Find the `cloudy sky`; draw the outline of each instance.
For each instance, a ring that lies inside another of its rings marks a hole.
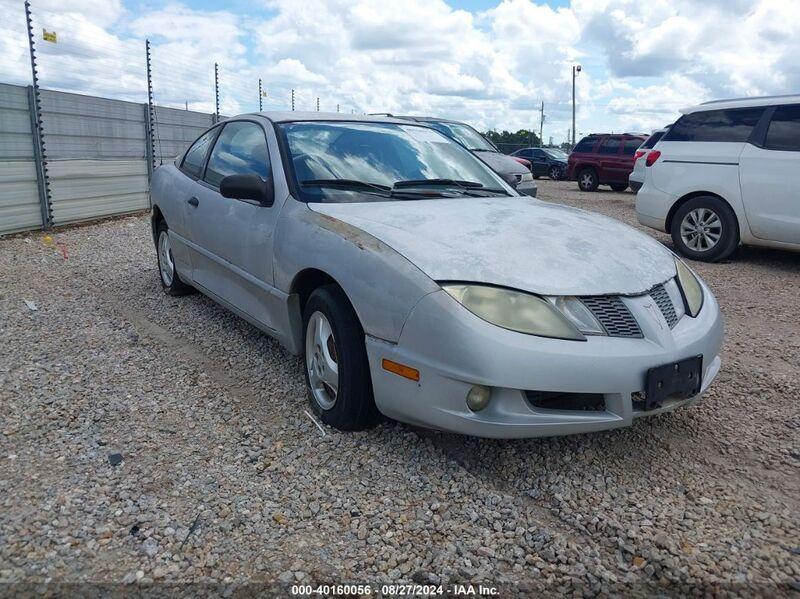
[[[258,78],[263,79],[265,109],[289,108],[291,89],[296,89],[296,109],[315,110],[318,97],[322,111],[384,112],[435,115],[465,120],[482,129],[538,128],[540,105],[544,101],[545,140],[563,141],[571,124],[571,65],[584,66],[577,80],[578,134],[604,130],[646,131],[673,121],[680,106],[720,97],[800,92],[800,0],[325,0],[182,0],[31,0],[43,86],[138,101],[146,100],[144,38],[151,39],[155,103],[212,111],[214,104],[214,62],[219,64],[221,113],[232,114],[258,109]],[[30,75],[23,0],[0,0],[0,82],[29,84]],[[57,32],[57,44],[42,41],[42,29]]]

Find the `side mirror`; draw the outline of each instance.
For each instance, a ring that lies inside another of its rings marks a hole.
[[[266,207],[274,205],[274,186],[271,178],[265,181],[258,175],[252,173],[250,174],[241,174],[229,175],[223,178],[220,183],[220,192],[223,197],[241,200],[253,200]]]

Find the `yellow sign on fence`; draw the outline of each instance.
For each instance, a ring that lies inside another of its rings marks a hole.
[[[55,31],[49,32],[45,29],[43,29],[43,37],[44,41],[52,42],[53,43],[57,43],[57,35]]]

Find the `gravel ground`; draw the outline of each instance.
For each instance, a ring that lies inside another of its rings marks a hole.
[[[647,594],[660,584],[674,595],[699,590],[745,595],[788,595],[800,587],[800,415],[798,409],[800,358],[800,255],[747,248],[725,265],[693,264],[717,294],[728,325],[723,370],[702,403],[676,413],[639,420],[629,429],[555,439],[491,441],[423,431],[392,422],[363,433],[321,432],[308,417],[300,361],[252,327],[200,295],[173,299],[161,293],[146,215],[61,230],[49,237],[37,232],[0,241],[0,583],[81,582],[143,584],[153,581],[224,583],[273,582],[449,583],[482,582],[515,592]],[[578,193],[574,183],[539,181],[542,198],[594,210],[635,225],[633,193]],[[669,246],[668,237],[649,231]]]

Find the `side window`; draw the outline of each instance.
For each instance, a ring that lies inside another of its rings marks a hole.
[[[587,138],[589,137],[583,139],[577,144],[573,150],[573,152],[591,152],[596,142],[596,138]]]
[[[747,140],[764,111],[763,107],[704,111],[688,114],[680,118],[664,137],[664,141],[731,142],[743,143]]]
[[[642,139],[625,139],[623,149],[623,154],[629,156],[633,156],[642,144]]]
[[[649,137],[641,147],[643,149],[652,149],[664,135],[664,132],[655,132]]]
[[[225,125],[214,146],[206,170],[204,181],[217,188],[225,176],[236,174],[244,174],[255,173],[265,180],[270,176],[270,163],[265,134],[262,128],[255,123],[242,121],[235,121]]]
[[[800,105],[785,105],[777,107],[770,122],[765,141],[765,148],[770,150],[793,151],[800,151]]]
[[[618,138],[609,137],[609,138],[604,139],[599,148],[598,153],[608,155],[614,155],[618,154],[621,144],[621,140]]]
[[[208,151],[211,143],[218,130],[215,128],[208,131],[195,141],[186,154],[181,165],[181,170],[192,177],[199,178],[202,176],[203,168]]]

